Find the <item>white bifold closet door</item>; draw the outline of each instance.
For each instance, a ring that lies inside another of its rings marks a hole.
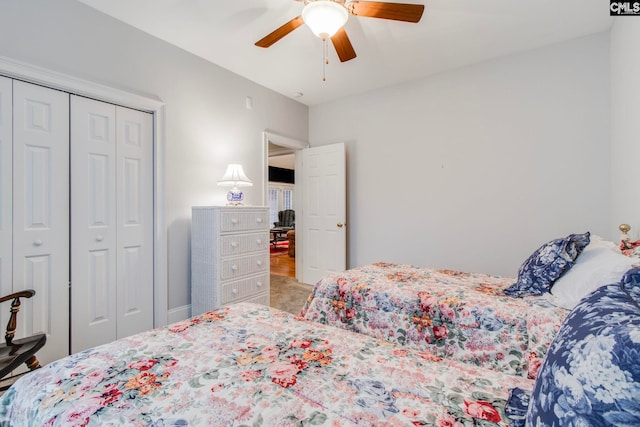
[[[68,354],[69,341],[69,95],[59,91],[0,77],[0,257],[0,277],[2,294],[33,288],[37,292],[33,298],[24,300],[19,314],[17,336],[23,336],[42,331],[47,333],[47,345],[37,353],[41,363],[48,363]],[[2,305],[3,329],[9,307]]]
[[[153,157],[152,114],[72,95],[71,100],[71,347],[72,353],[136,333],[153,328]]]

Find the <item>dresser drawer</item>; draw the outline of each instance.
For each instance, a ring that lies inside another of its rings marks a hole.
[[[269,278],[267,274],[262,275],[223,284],[221,294],[222,299],[220,304],[228,304],[251,296],[265,291],[268,287],[268,282]]]
[[[220,232],[227,232],[248,231],[257,230],[269,230],[268,219],[268,212],[263,210],[261,211],[253,211],[235,210],[231,209],[220,212],[221,217],[220,226]]]
[[[267,272],[269,267],[269,254],[260,254],[251,255],[243,257],[224,259],[221,262],[222,267],[220,272],[222,281],[261,272]]]
[[[226,235],[220,237],[220,250],[221,256],[239,255],[252,252],[268,250],[269,240],[269,236],[267,232],[260,232],[258,233]]]

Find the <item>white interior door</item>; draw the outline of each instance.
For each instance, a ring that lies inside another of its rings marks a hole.
[[[18,290],[33,288],[37,294],[25,302],[19,321],[20,333],[29,334],[42,331],[47,333],[47,344],[38,353],[39,360],[44,364],[67,355],[69,350],[69,95],[59,91],[14,80],[13,90],[13,289]]]
[[[152,132],[153,118],[151,114],[118,106],[116,110],[117,154],[117,269],[117,337],[120,338],[153,328],[153,137]]]
[[[12,80],[0,76],[0,295],[6,295],[12,293],[13,289],[12,276],[12,247],[13,243],[12,234]],[[2,311],[0,315],[0,326],[5,325],[9,317],[9,307],[3,304]]]
[[[116,107],[110,104],[72,95],[71,100],[71,205],[71,348],[72,353],[116,339],[116,245],[117,241],[116,202]]]
[[[302,248],[303,267],[302,282],[310,284],[314,284],[326,274],[344,271],[346,267],[346,171],[345,148],[343,143],[302,149],[302,238],[301,244]],[[300,243],[296,235],[296,247]]]

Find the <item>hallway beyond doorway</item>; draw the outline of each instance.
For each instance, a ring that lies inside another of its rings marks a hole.
[[[285,276],[294,278],[296,277],[295,264],[295,258],[288,256],[287,251],[277,254],[272,254],[270,257],[270,271],[271,275]]]

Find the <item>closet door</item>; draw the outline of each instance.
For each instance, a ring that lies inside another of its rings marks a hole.
[[[71,100],[71,201],[71,293],[72,307],[71,350],[75,352],[149,329],[153,328],[153,150],[152,115],[102,102],[72,95]]]
[[[73,353],[116,339],[116,228],[116,109],[114,105],[72,95],[71,100],[71,195],[71,301],[72,311],[71,334],[71,349]]]
[[[153,328],[153,136],[152,132],[153,116],[147,113],[118,106],[116,110],[117,144],[117,248],[118,252],[117,309],[117,337],[120,338]]]
[[[0,76],[0,295],[7,295],[13,291],[12,276],[12,80]],[[6,325],[9,317],[8,305],[3,304],[0,316],[0,325]]]
[[[31,288],[36,291],[36,295],[25,302],[25,308],[20,317],[18,333],[29,334],[42,331],[48,333],[47,344],[37,353],[42,364],[55,360],[68,354],[69,344],[69,95],[62,92],[14,80],[13,88],[13,291]]]

